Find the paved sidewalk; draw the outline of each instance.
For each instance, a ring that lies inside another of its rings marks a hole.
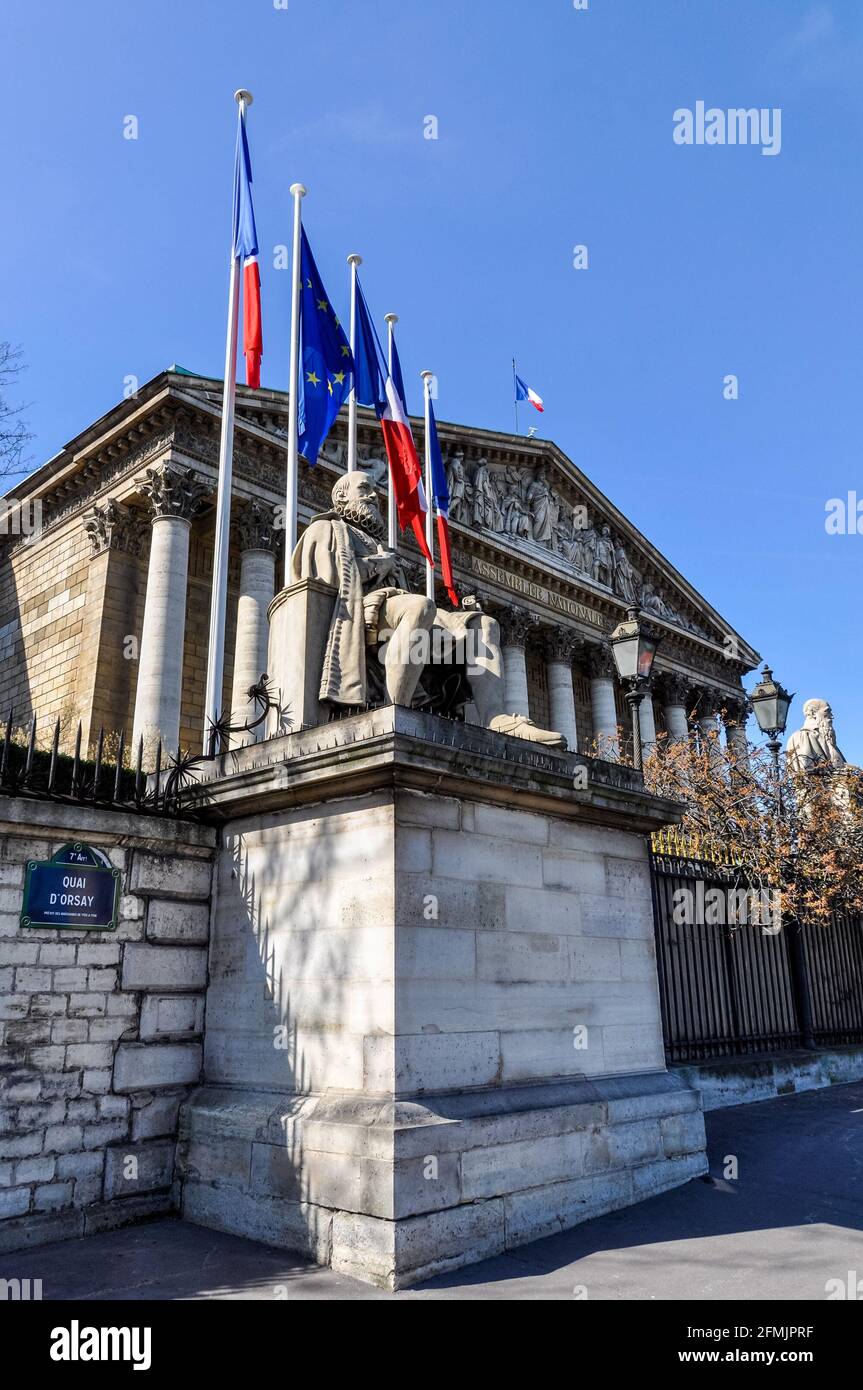
[[[863,1269],[863,1082],[715,1112],[707,1117],[711,1177],[541,1241],[394,1295],[306,1264],[285,1252],[171,1219],[0,1257],[0,1278],[42,1278],[44,1299],[243,1299],[568,1300],[582,1287],[590,1300],[674,1299],[825,1300],[825,1282]],[[733,1182],[722,1177],[726,1156],[737,1156],[739,1177]]]

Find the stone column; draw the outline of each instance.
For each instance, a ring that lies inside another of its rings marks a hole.
[[[746,722],[748,714],[748,704],[744,695],[738,699],[726,698],[724,702],[723,715],[727,748],[733,754],[735,762],[743,769],[749,767],[749,746],[746,734]]]
[[[234,526],[240,549],[240,590],[238,602],[231,700],[231,723],[236,724],[253,721],[260,712],[248,699],[247,692],[268,670],[269,627],[267,613],[275,593],[275,554],[277,534],[274,529],[272,508],[253,500],[242,509]],[[231,745],[238,747],[266,737],[266,726],[262,724],[253,732],[231,734]]]
[[[590,645],[588,652],[588,664],[592,711],[593,737],[602,750],[610,756],[616,755],[618,748],[618,722],[615,698],[615,669],[610,649],[606,643],[595,643]]]
[[[639,723],[642,752],[645,757],[655,744],[657,739],[653,701],[652,681],[646,688],[644,697],[639,706]]]
[[[140,484],[153,509],[151,544],[140,652],[133,734],[132,757],[136,758],[139,740],[144,739],[145,766],[151,766],[159,738],[166,753],[175,753],[179,742],[190,526],[209,488],[194,470],[165,465],[147,471]]]
[[[669,741],[683,741],[689,738],[688,703],[689,682],[679,675],[668,673],[662,676],[661,693],[665,723]]]
[[[721,698],[711,689],[703,689],[700,695],[697,708],[697,721],[704,745],[708,749],[712,764],[719,764],[722,759],[722,750],[719,738],[718,709],[721,703]]]
[[[498,616],[501,633],[501,645],[504,667],[504,694],[505,710],[507,714],[515,714],[529,717],[529,705],[525,649],[529,631],[538,624],[536,617],[527,610],[518,607],[507,610]]]
[[[110,737],[124,728],[128,737],[136,667],[129,641],[134,634],[141,558],[150,534],[144,514],[111,498],[94,507],[83,523],[91,548],[76,690],[82,727],[82,746],[94,752],[100,725]]]
[[[581,638],[572,629],[556,628],[548,631],[545,636],[545,647],[548,665],[548,676],[550,727],[566,737],[569,750],[578,752],[578,732],[572,672],[572,662],[576,651],[581,645]]]

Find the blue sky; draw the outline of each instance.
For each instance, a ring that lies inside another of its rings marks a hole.
[[[547,403],[541,426],[767,659],[796,696],[791,728],[808,696],[830,698],[843,752],[863,764],[859,661],[862,535],[825,533],[825,502],[863,489],[860,176],[863,7],[855,0],[594,0],[581,12],[568,0],[301,0],[204,0],[5,6],[2,22],[6,252],[0,263],[0,335],[23,346],[34,467],[117,401],[128,373],[143,381],[172,362],[221,375],[236,86],[249,86],[256,97],[249,119],[264,298],[264,385],[287,383],[288,275],[273,268],[272,247],[289,240],[290,182],[306,182],[305,222],[330,295],[347,310],[347,252],[364,254],[363,283],[375,314],[400,313],[400,349],[413,410],[420,410],[419,371],[428,365],[439,377],[438,418],[512,429],[511,355]],[[672,113],[702,100],[709,107],[782,108],[782,152],[769,158],[757,147],[675,145]],[[588,245],[589,270],[572,268],[574,245]],[[739,400],[723,399],[726,375],[738,376]],[[123,139],[125,116],[138,117],[139,139]],[[425,116],[438,117],[438,140],[423,138]]]

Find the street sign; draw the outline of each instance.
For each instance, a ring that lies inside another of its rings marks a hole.
[[[51,928],[81,930],[113,930],[117,926],[120,880],[120,872],[102,851],[77,842],[64,845],[48,862],[29,861],[27,865],[20,922],[21,928]]]

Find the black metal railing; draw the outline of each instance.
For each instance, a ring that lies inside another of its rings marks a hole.
[[[819,1046],[836,1046],[863,1042],[863,921],[836,913],[828,925],[782,923],[778,930],[758,922],[704,921],[707,914],[696,912],[693,920],[681,920],[681,892],[702,903],[713,888],[723,894],[747,886],[731,855],[698,858],[658,851],[655,843],[651,857],[657,961],[666,1056],[672,1064]]]
[[[107,809],[133,809],[143,813],[171,816],[190,815],[182,807],[182,793],[195,782],[195,769],[208,759],[184,754],[179,747],[174,754],[166,755],[158,742],[151,771],[144,768],[144,737],[139,738],[133,759],[128,762],[124,730],[107,736],[103,727],[98,731],[92,756],[82,752],[83,725],[79,720],[75,733],[73,754],[61,750],[62,720],[56,719],[49,735],[47,748],[41,744],[39,718],[33,713],[25,733],[15,727],[15,711],[10,710],[0,753],[0,792],[64,802],[95,805]]]

